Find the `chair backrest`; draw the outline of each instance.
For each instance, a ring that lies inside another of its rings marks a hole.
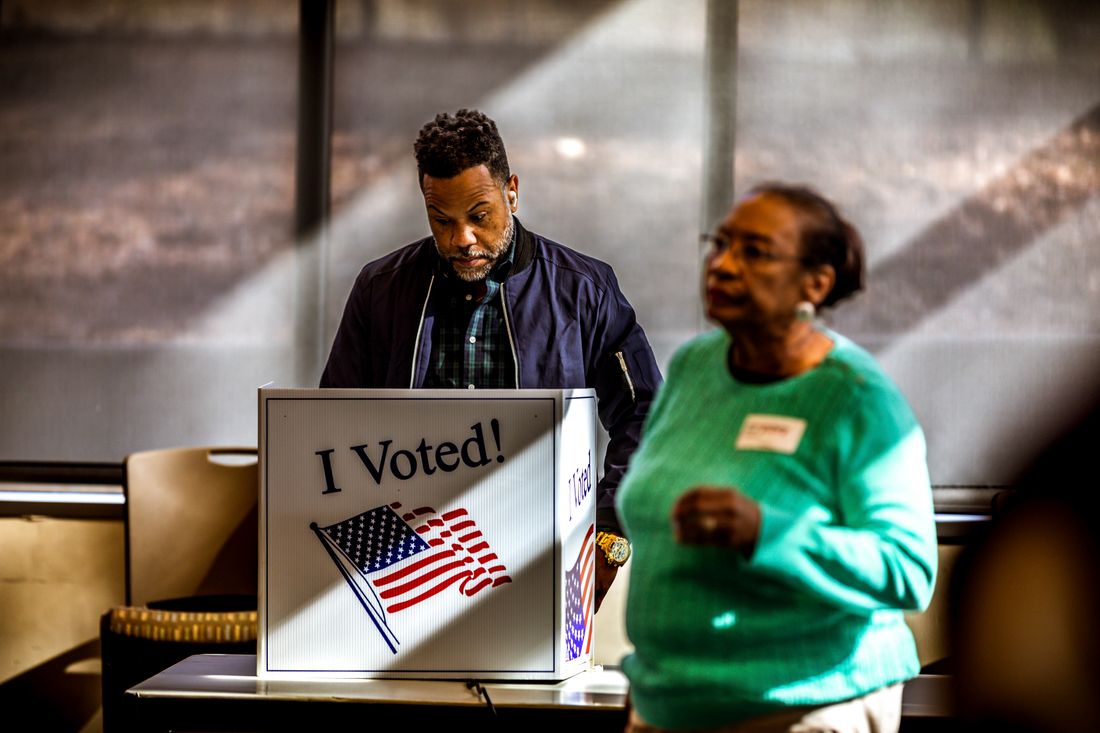
[[[219,447],[192,447],[135,452],[126,457],[124,487],[126,499],[126,604],[133,605],[197,595],[257,595],[258,562],[258,477],[255,448]]]

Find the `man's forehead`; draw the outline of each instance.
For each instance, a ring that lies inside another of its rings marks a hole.
[[[484,165],[478,165],[464,170],[451,178],[437,178],[424,174],[422,191],[427,204],[440,207],[471,206],[482,200],[491,200],[491,197],[501,197],[501,187]]]

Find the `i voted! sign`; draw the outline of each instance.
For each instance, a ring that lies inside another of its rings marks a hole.
[[[480,392],[380,390],[260,390],[261,546],[259,676],[418,677],[468,677],[512,679],[562,679],[588,666],[592,643],[593,540],[595,493],[595,400],[591,390],[497,390]]]

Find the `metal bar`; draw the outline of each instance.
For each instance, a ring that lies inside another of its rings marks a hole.
[[[115,493],[105,492],[89,493],[72,491],[56,492],[9,492],[5,490],[0,492],[0,518],[14,518],[45,517],[53,519],[82,519],[123,520],[125,515],[124,497],[121,491]]]
[[[704,232],[710,231],[729,207],[734,194],[734,152],[735,154],[738,0],[708,0],[706,15],[706,40],[705,63],[706,91],[706,124],[703,153],[704,193],[701,225]]]
[[[39,516],[55,518],[104,519],[123,519],[125,499],[122,487],[125,467],[120,463],[64,462],[57,461],[0,461],[0,518]]]
[[[331,143],[333,88],[335,0],[300,0],[298,104],[295,193],[295,289],[296,376],[301,384],[315,383],[318,379],[324,344],[323,330],[327,252],[326,241],[330,211]]]
[[[705,125],[703,147],[703,189],[700,231],[711,232],[730,205],[734,194],[734,165],[736,122],[736,89],[738,34],[738,0],[708,0],[706,9],[705,74]],[[700,327],[705,326],[705,318],[700,306],[699,315]]]
[[[122,463],[97,462],[29,461],[0,461],[0,485],[7,483],[26,483],[39,484],[44,483],[109,485],[120,486],[124,476],[124,467]]]

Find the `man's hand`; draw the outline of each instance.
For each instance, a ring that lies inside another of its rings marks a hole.
[[[735,488],[723,488],[702,486],[688,490],[674,504],[671,515],[674,536],[677,542],[690,545],[708,545],[733,548],[739,551],[747,558],[751,557],[759,536],[761,517],[759,504]]]
[[[597,548],[595,554],[596,571],[595,584],[595,612],[598,612],[601,604],[612,584],[618,571],[618,568],[609,564],[602,550]]]

